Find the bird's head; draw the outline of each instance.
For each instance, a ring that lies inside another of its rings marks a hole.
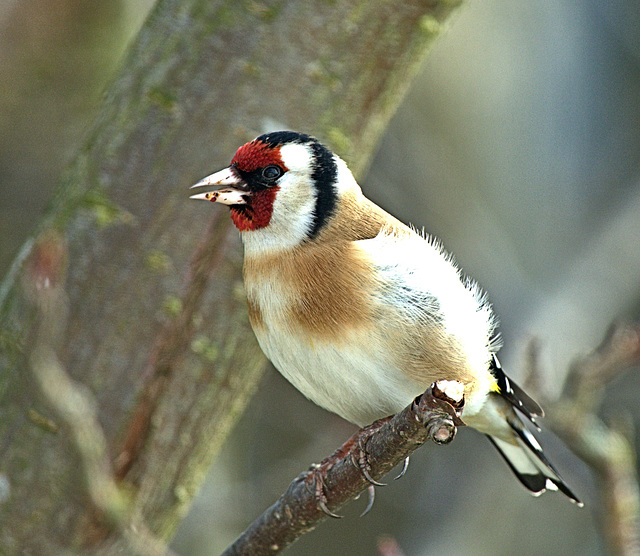
[[[282,247],[292,246],[315,237],[335,213],[338,199],[342,191],[349,188],[359,188],[343,161],[313,137],[300,133],[288,131],[280,131],[262,135],[240,147],[228,167],[210,175],[195,184],[192,188],[209,187],[208,191],[190,197],[229,205],[233,222],[241,232],[257,232],[249,235],[276,237]]]

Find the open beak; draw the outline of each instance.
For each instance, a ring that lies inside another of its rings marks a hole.
[[[203,178],[197,183],[193,185],[190,189],[208,186],[232,186],[224,188],[192,195],[189,198],[221,203],[228,205],[240,205],[247,204],[247,196],[250,194],[245,190],[246,184],[237,174],[233,167],[231,166]]]

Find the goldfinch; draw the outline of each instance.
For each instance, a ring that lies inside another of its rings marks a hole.
[[[542,452],[539,443],[522,422],[520,415],[533,422],[544,413],[538,404],[504,374],[497,359],[496,320],[486,297],[472,280],[465,279],[440,244],[405,225],[365,197],[344,161],[313,137],[298,132],[283,131],[264,134],[239,148],[228,167],[212,174],[192,186],[216,188],[190,197],[228,205],[233,222],[239,230],[244,246],[243,275],[251,324],[262,350],[280,372],[311,401],[361,427],[401,410],[437,380],[458,381],[464,390],[463,422],[488,436],[523,485],[536,496],[548,489],[559,490],[580,506],[580,502]]]

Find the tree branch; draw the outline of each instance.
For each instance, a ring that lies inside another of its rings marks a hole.
[[[106,439],[98,418],[96,400],[87,387],[71,379],[57,357],[55,349],[60,340],[60,331],[65,328],[67,316],[67,298],[64,288],[64,278],[66,274],[66,245],[60,234],[50,233],[36,243],[22,282],[26,295],[32,301],[35,311],[35,325],[32,335],[28,366],[44,400],[53,410],[68,434],[68,441],[77,454],[84,481],[84,491],[94,507],[88,509],[88,519],[94,521],[92,527],[99,529],[103,520],[119,531],[125,541],[127,553],[163,556],[171,553],[165,543],[154,536],[142,522],[135,523],[130,499],[117,484],[108,452]],[[58,426],[54,423],[54,430],[58,433]]]
[[[21,288],[33,249],[52,232],[61,236],[67,274],[57,277],[66,300],[58,309],[69,313],[49,327],[53,366],[90,392],[116,482],[131,494],[132,510],[158,538],[169,538],[186,512],[213,459],[256,387],[265,363],[248,322],[241,284],[241,248],[225,214],[209,225],[211,215],[187,200],[187,188],[197,177],[226,162],[238,145],[275,126],[312,133],[326,140],[356,169],[363,170],[385,125],[399,103],[429,45],[442,31],[442,23],[459,4],[459,0],[409,0],[405,2],[348,0],[336,3],[214,0],[159,0],[105,95],[101,111],[72,165],[60,180],[62,185],[36,238],[28,242],[0,287],[0,402],[0,457],[12,497],[0,507],[0,552],[12,553],[16,548],[50,554],[61,546],[106,548],[122,539],[122,531],[111,527],[102,537],[87,534],[87,500],[77,498],[77,461],[62,442],[27,418],[41,402],[22,370],[29,363],[42,370],[40,355],[31,355],[36,317],[27,289]],[[48,464],[32,469],[46,453]]]
[[[610,554],[634,556],[640,553],[640,490],[633,433],[620,420],[607,424],[599,416],[606,387],[610,381],[632,368],[638,369],[640,364],[640,326],[613,325],[600,346],[589,355],[574,361],[567,376],[562,396],[556,401],[548,404],[550,425],[575,453],[595,471],[603,507],[600,512],[603,533]]]
[[[463,425],[452,405],[442,399],[436,387],[432,385],[427,391],[399,413],[381,423],[371,425],[376,432],[371,433],[368,427],[359,431],[331,456],[315,468],[298,476],[290,485],[285,493],[269,508],[224,552],[224,556],[253,555],[270,555],[279,553],[301,536],[310,531],[331,515],[327,511],[332,512],[355,498],[372,484],[354,462],[354,447],[362,441],[368,464],[367,468],[369,477],[377,481],[429,439],[439,444],[446,444],[453,440],[456,433],[456,426]],[[316,493],[317,480],[323,482],[327,508],[322,508]],[[323,477],[318,476],[325,464],[328,469]]]

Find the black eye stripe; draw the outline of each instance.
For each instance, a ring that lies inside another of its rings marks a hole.
[[[266,188],[273,187],[278,179],[284,174],[284,170],[279,165],[271,165],[261,168],[248,172],[236,168],[236,171],[246,184],[248,189],[254,191]]]

